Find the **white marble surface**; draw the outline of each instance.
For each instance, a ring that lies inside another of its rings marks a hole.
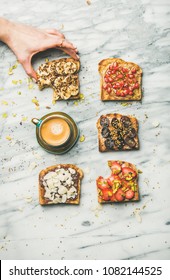
[[[0,0],[0,15],[10,19],[40,27],[53,27],[61,29],[68,38],[77,45],[80,53],[82,67],[80,75],[81,91],[85,96],[85,101],[76,105],[72,102],[59,102],[55,105],[51,104],[52,93],[50,88],[40,92],[35,84],[33,89],[29,89],[26,81],[27,77],[20,65],[14,70],[14,74],[9,76],[8,71],[9,67],[15,64],[16,58],[4,44],[0,43],[0,154],[1,160],[0,179],[1,183],[0,192],[0,259],[170,259],[170,206],[169,165],[170,159],[168,154],[170,145],[168,136],[169,120],[169,94],[170,81],[169,76],[170,64],[170,27],[170,5],[168,0],[137,0],[133,1],[119,0],[91,0],[91,5],[87,5],[85,0],[75,1],[71,0],[51,1],[44,0],[34,1],[17,0],[16,4],[11,0]],[[99,100],[99,76],[97,70],[97,64],[101,59],[113,56],[135,62],[143,68],[143,88],[144,94],[142,102],[136,102],[124,108],[120,103],[104,103]],[[65,206],[61,205],[42,208],[38,202],[38,174],[40,170],[56,163],[75,163],[84,170],[85,176],[82,184],[81,201],[80,206]],[[131,161],[143,172],[140,176],[140,188],[141,202],[133,203],[99,207],[97,201],[95,180],[98,175],[108,176],[107,159],[117,159]],[[68,154],[57,156],[46,153],[38,144],[35,137],[35,128],[30,121],[32,117],[40,117],[52,111],[63,111],[70,114],[77,122],[81,131],[81,135],[85,134],[85,141],[78,143]],[[141,147],[139,151],[102,153],[98,153],[96,122],[101,113],[116,112],[126,114],[133,114],[138,118],[140,126],[139,134]],[[51,59],[63,56],[57,51],[39,54],[34,60],[35,69],[47,57]],[[37,110],[31,100],[36,96],[41,108]],[[22,79],[22,84],[16,85],[11,81]],[[133,213],[137,207],[140,214],[138,218]],[[7,140],[5,136],[10,136],[13,140]],[[159,123],[159,127],[155,127],[155,122]],[[50,105],[51,109],[45,107]]]

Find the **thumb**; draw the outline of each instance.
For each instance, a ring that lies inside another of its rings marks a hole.
[[[37,80],[37,75],[31,64],[31,59],[28,59],[26,60],[21,63],[24,69],[28,76],[29,76],[35,80],[36,82]]]

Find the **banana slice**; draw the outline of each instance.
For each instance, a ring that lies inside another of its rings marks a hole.
[[[78,86],[71,85],[68,87],[68,91],[71,92],[71,95],[74,96],[78,94],[79,90]]]

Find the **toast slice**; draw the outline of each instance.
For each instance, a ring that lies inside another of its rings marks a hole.
[[[80,200],[80,191],[81,181],[83,177],[83,171],[75,165],[71,164],[59,164],[57,165],[51,166],[41,171],[39,175],[39,202],[41,205],[58,204],[79,204]]]
[[[130,101],[141,100],[142,96],[141,86],[142,78],[142,69],[136,64],[131,62],[127,62],[119,58],[109,58],[101,61],[98,66],[98,70],[101,76],[100,83],[100,96],[101,100],[106,101],[112,100],[117,101],[122,100]]]
[[[120,160],[113,161],[109,160],[111,161],[108,161],[108,165],[110,168],[112,172],[110,176],[106,179],[101,176],[97,178],[96,183],[97,184],[98,200],[99,203],[114,203],[127,202],[131,201],[132,202],[139,201],[139,196],[138,175],[138,170],[137,170],[135,165],[124,161],[118,161]]]
[[[102,152],[113,151],[137,150],[139,149],[138,128],[138,122],[136,118],[131,116],[125,116],[120,114],[114,113],[115,114],[111,114],[101,115],[97,122],[98,135],[99,151]]]
[[[48,87],[52,87],[53,91],[53,101],[60,100],[75,99],[79,99],[79,82],[78,73],[80,69],[80,62],[75,60],[71,58],[61,58],[63,59],[54,60],[43,64],[38,68],[37,73],[38,80],[37,81],[40,90],[41,90]]]

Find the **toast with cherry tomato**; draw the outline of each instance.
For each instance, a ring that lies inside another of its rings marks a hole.
[[[135,150],[139,149],[138,128],[138,122],[136,118],[131,116],[125,116],[120,114],[114,113],[116,114],[108,114],[100,116],[100,117],[97,122],[98,136],[99,147],[99,151],[102,152],[122,150],[122,151],[127,150]]]
[[[111,170],[111,174],[108,178],[104,178],[101,176],[98,177],[96,181],[98,196],[98,202],[101,203],[107,203],[135,201],[139,201],[139,197],[138,176],[138,171],[134,165],[130,163],[123,161],[115,160],[117,161],[110,161],[112,160],[108,161],[108,166],[109,166]]]
[[[109,58],[101,61],[100,62],[98,66],[98,70],[100,74],[101,78],[100,84],[101,86],[101,100],[106,101],[113,100],[117,101],[120,100],[133,101],[141,100],[142,96],[141,86],[142,78],[142,69],[136,64],[131,62],[127,62],[119,58]]]

